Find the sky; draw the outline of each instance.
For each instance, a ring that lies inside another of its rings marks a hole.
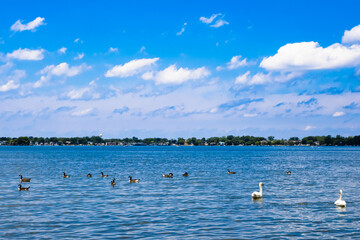
[[[360,134],[360,24],[360,1],[118,1],[95,1],[2,1],[0,12],[0,136],[16,137],[21,136],[65,137],[103,135],[104,138],[143,137],[204,137],[233,135],[274,136],[278,138],[300,137],[316,135],[333,135],[352,136]]]

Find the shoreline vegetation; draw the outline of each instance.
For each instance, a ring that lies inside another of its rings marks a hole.
[[[0,137],[0,145],[7,146],[90,146],[360,146],[360,135],[355,136],[343,137],[339,135],[332,137],[331,135],[325,136],[309,136],[301,139],[297,137],[292,137],[288,139],[275,139],[274,135],[266,138],[262,137],[246,136],[239,136],[227,135],[229,136],[204,138],[199,139],[195,137],[186,139],[184,138],[171,139],[163,138],[148,138],[140,139],[136,137],[119,139],[104,139],[100,136],[84,137],[52,137],[48,138],[40,137],[24,136],[16,138],[4,137]]]

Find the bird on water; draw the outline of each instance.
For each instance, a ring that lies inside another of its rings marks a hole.
[[[263,192],[262,188],[264,185],[261,181],[259,184],[259,190],[260,188],[259,192],[256,191],[252,193],[252,198],[255,199],[259,199],[263,197]]]
[[[129,178],[129,182],[132,183],[139,183],[140,179],[134,179],[130,176],[127,178]]]
[[[22,175],[18,175],[20,176],[20,183],[23,182],[30,182],[31,178],[23,178],[23,176]]]
[[[335,205],[341,207],[346,207],[346,202],[343,200],[342,199],[343,192],[340,188],[340,198],[334,202]]]

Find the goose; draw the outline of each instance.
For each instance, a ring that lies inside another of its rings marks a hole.
[[[170,174],[163,174],[162,177],[169,178],[173,178],[173,173],[168,173]]]
[[[30,187],[31,186],[27,187],[22,187],[22,185],[20,184],[18,184],[19,188],[17,189],[20,191],[28,191]]]
[[[236,174],[236,172],[233,172],[228,169],[227,168],[228,174]]]
[[[91,175],[90,173],[86,175],[89,179],[90,178],[92,177],[92,173]]]
[[[340,190],[340,198],[337,200],[336,200],[334,204],[337,206],[342,207],[346,207],[346,202],[343,200],[342,199],[343,192],[344,191]]]
[[[287,175],[291,175],[291,171],[287,171],[286,173]]]
[[[64,173],[63,171],[63,178],[70,178],[70,175],[66,175],[65,171]]]
[[[129,182],[132,183],[139,183],[140,179],[132,179],[131,175],[130,177],[129,175]]]
[[[186,171],[183,175],[184,177],[188,177],[189,175]]]
[[[22,175],[18,175],[20,176],[20,183],[23,182],[30,182],[31,178],[23,178]]]
[[[102,171],[101,173],[101,177],[108,177],[108,175],[104,175]]]
[[[253,199],[257,199],[262,198],[263,194],[262,186],[264,186],[264,185],[261,181],[259,184],[260,192],[256,192],[256,191],[252,193],[252,197]]]
[[[113,178],[112,182],[111,180],[111,185],[114,187],[116,185],[115,178]]]

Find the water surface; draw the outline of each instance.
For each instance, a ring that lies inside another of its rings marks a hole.
[[[31,238],[36,239],[100,239],[144,238],[153,239],[198,239],[291,238],[305,239],[316,238],[336,238],[349,239],[360,238],[360,205],[359,201],[360,163],[360,147],[146,147],[58,147],[0,147],[0,238],[5,239]],[[24,183],[23,186],[30,186],[30,192],[18,192],[19,174],[32,178],[31,183]],[[258,190],[260,180],[265,184],[263,201],[252,201],[251,193]],[[339,198],[339,189],[343,189],[347,208],[336,208],[333,202]],[[139,184],[128,184],[128,175],[142,179]],[[171,171],[174,175],[174,179],[165,179],[160,176]],[[116,178],[118,184],[113,188],[110,184],[111,178]],[[66,180],[61,176],[63,171],[72,176]],[[110,175],[109,178],[100,178],[100,171]],[[226,171],[228,168],[238,174],[228,175]],[[186,171],[191,175],[186,178],[181,175]],[[86,173],[93,173],[93,178],[86,178]],[[291,175],[284,174],[289,170],[293,171]]]

